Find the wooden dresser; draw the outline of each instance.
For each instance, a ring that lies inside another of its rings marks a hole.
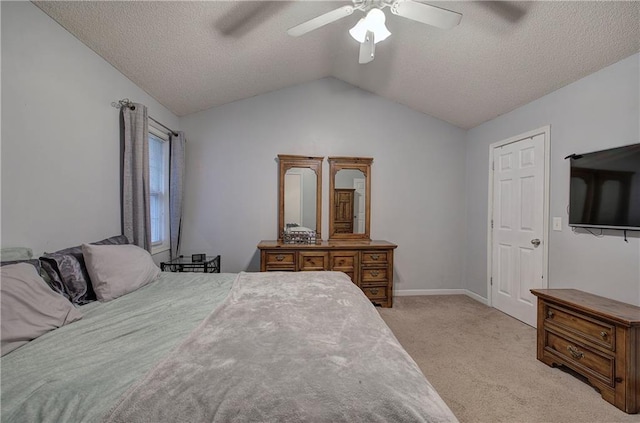
[[[551,366],[565,365],[585,377],[591,385],[598,389],[604,399],[627,413],[634,414],[640,412],[640,307],[620,302],[573,289],[544,289],[530,291],[538,297],[537,334],[537,359]]]
[[[286,244],[276,241],[261,241],[258,245],[261,257],[261,271],[325,271],[330,270],[341,271],[349,275],[352,281],[361,288],[367,297],[374,303],[384,307],[392,307],[393,295],[393,256],[396,245],[386,241],[354,240],[338,240],[334,241],[323,241],[317,244]]]

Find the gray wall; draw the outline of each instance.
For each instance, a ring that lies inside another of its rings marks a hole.
[[[356,156],[373,157],[371,235],[375,239],[385,239],[398,244],[395,267],[397,289],[459,288],[462,284],[465,194],[464,165],[464,130],[420,113],[332,78],[328,78],[254,97],[181,118],[181,124],[188,137],[184,227],[184,253],[205,252],[222,254],[223,271],[258,270],[259,260],[256,244],[262,239],[275,239],[277,234],[277,209],[278,169],[275,159],[278,154],[295,154],[315,156]],[[325,240],[328,234],[328,163],[324,161],[322,232]]]
[[[1,212],[2,233],[1,242],[2,247],[28,246],[37,254],[97,240],[120,233],[119,164],[119,112],[109,104],[125,97],[147,104],[151,116],[170,126],[177,127],[178,119],[109,64],[70,34],[30,2],[1,2],[2,100]]]
[[[574,288],[640,305],[640,241],[638,232],[628,232],[628,243],[624,242],[622,231],[605,231],[605,237],[596,237],[584,231],[572,232],[567,225],[567,213],[569,186],[569,162],[563,159],[569,154],[588,152],[640,142],[640,116],[639,103],[640,55],[636,54],[498,118],[470,130],[467,135],[467,211],[466,216],[467,235],[465,285],[467,289],[486,297],[487,251],[488,167],[489,144],[550,124],[551,128],[551,169],[550,216],[562,217],[563,227],[561,232],[551,231],[548,236],[549,254],[549,288]]]
[[[257,241],[277,237],[277,154],[372,156],[372,237],[397,242],[396,289],[466,288],[486,297],[486,256],[487,172],[488,144],[546,125],[551,124],[551,216],[563,216],[563,232],[550,232],[550,286],[579,288],[640,305],[640,241],[636,232],[626,244],[619,232],[608,231],[602,239],[583,232],[575,234],[566,227],[569,175],[565,155],[639,142],[639,55],[633,56],[466,133],[461,129],[330,78],[284,89],[178,119],[29,2],[2,2],[2,169],[2,247],[27,246],[40,253],[106,237],[120,232],[118,113],[109,103],[124,97],[147,104],[151,115],[176,129],[181,124],[188,137],[185,207],[184,252],[222,253],[223,271],[257,270]],[[325,239],[328,231],[328,167],[325,161],[322,229]]]

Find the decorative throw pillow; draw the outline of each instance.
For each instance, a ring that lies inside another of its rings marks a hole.
[[[50,285],[53,289],[65,295],[72,303],[80,305],[96,300],[96,295],[93,290],[89,275],[85,264],[81,246],[77,246],[46,254],[39,259],[43,262],[43,267],[51,280]],[[117,245],[128,244],[127,238],[123,235],[118,235],[93,243],[95,245]]]
[[[1,340],[0,344],[1,356],[8,353],[36,338],[52,330],[82,318],[82,315],[68,300],[51,290],[37,272],[34,266],[26,263],[20,263],[0,267],[0,313],[1,323],[0,332]]]
[[[95,293],[89,290],[89,277],[86,271],[86,268],[74,254],[53,253],[47,254],[40,258],[46,271],[50,278],[52,287],[57,291],[61,288],[72,303],[81,305],[95,300]]]
[[[160,273],[160,269],[155,264],[150,254],[145,250],[134,245],[95,245],[83,244],[82,248],[85,261],[97,299],[101,301],[109,301],[128,293],[132,292],[156,279]]]
[[[46,278],[42,277],[55,292],[59,293],[69,300],[72,299],[66,288],[64,284],[63,284],[57,271],[57,267],[55,267],[53,263],[41,257],[40,261],[42,268],[44,274],[46,274]]]

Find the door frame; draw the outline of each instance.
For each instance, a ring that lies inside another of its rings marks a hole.
[[[550,194],[550,124],[540,128],[490,144],[489,148],[488,179],[488,205],[487,228],[487,305],[493,308],[492,287],[493,241],[493,233],[491,225],[491,221],[493,216],[493,203],[494,151],[499,147],[541,134],[545,134],[544,149],[544,160],[543,229],[544,238],[542,243],[543,253],[543,279],[542,288],[548,288],[549,281],[548,274],[549,233]]]

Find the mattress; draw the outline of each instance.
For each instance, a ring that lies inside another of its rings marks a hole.
[[[46,334],[2,357],[0,364],[2,377],[1,422],[184,422],[345,422],[457,422],[456,418],[391,332],[362,291],[342,272],[275,272],[228,274],[163,273],[157,280],[133,292],[106,303],[95,302],[81,307],[83,318]]]

